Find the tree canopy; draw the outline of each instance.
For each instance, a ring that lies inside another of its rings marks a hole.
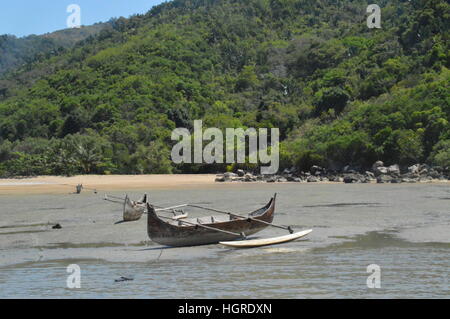
[[[6,72],[0,79],[0,175],[31,175],[35,174],[207,172],[226,168],[226,165],[176,165],[170,162],[171,132],[175,127],[192,128],[193,120],[202,118],[207,125],[223,129],[227,127],[280,127],[282,166],[305,168],[315,163],[338,168],[349,164],[361,167],[368,167],[376,160],[405,165],[421,162],[444,166],[450,166],[450,53],[449,49],[450,5],[445,0],[378,1],[382,11],[382,29],[369,29],[366,24],[366,1],[358,0],[175,0],[155,7],[146,14],[112,20],[110,27],[88,37],[71,47],[29,62],[26,66]]]

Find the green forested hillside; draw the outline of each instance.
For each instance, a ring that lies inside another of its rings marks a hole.
[[[53,55],[61,54],[65,49],[73,47],[76,43],[96,34],[110,26],[110,23],[101,23],[90,26],[73,29],[67,29],[41,35],[32,35],[21,38],[6,34],[0,36],[0,76],[18,69],[25,68],[31,69],[35,62],[47,59]]]
[[[191,127],[194,119],[204,119],[204,126],[224,127],[280,127],[282,141],[281,158],[283,167],[297,166],[300,170],[316,164],[338,169],[347,164],[362,168],[369,166],[377,159],[404,165],[421,162],[444,166],[450,166],[450,62],[449,43],[450,7],[446,0],[378,1],[382,11],[382,29],[368,29],[366,23],[368,1],[352,0],[177,0],[156,7],[145,15],[115,20],[111,28],[83,41],[71,49],[41,60],[0,82],[0,175],[100,173],[142,173],[203,172],[225,169],[225,166],[173,165],[169,158],[171,146],[170,133],[174,127]]]

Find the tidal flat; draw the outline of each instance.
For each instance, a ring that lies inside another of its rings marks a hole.
[[[365,184],[257,183],[217,184],[212,183],[207,185],[181,186],[174,189],[134,189],[130,191],[115,189],[107,193],[119,197],[129,196],[137,200],[146,191],[152,203],[163,206],[190,203],[233,211],[244,214],[262,206],[277,192],[277,199],[274,224],[293,225],[295,230],[315,229],[304,239],[280,245],[241,250],[228,248],[218,245],[177,248],[164,247],[150,241],[146,231],[146,216],[136,222],[113,224],[121,219],[122,208],[120,204],[104,201],[102,192],[84,191],[80,194],[61,193],[49,194],[0,194],[0,298],[294,298],[450,298],[450,185],[445,183],[415,184]],[[67,288],[67,265],[78,264],[81,270],[81,289]],[[367,265],[378,264],[381,270],[381,288],[367,288]],[[284,230],[269,228],[253,236],[261,238],[284,235]],[[115,282],[121,276],[130,277],[131,281]],[[62,229],[52,229],[57,222]]]

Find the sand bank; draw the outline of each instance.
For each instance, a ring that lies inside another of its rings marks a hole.
[[[200,188],[210,187],[214,185],[217,187],[228,187],[229,185],[256,184],[262,184],[273,185],[273,183],[257,182],[235,182],[215,183],[216,174],[174,174],[172,175],[82,175],[69,177],[53,176],[42,176],[30,178],[16,179],[0,179],[0,195],[44,194],[65,194],[75,192],[75,186],[79,184],[83,185],[86,191],[92,191],[96,190],[99,192],[125,190],[154,190]],[[426,183],[448,184],[449,182],[445,180],[431,180],[410,184],[411,185],[418,185]],[[327,181],[318,181],[320,182],[306,183],[310,185],[325,184],[345,184]],[[276,184],[293,183],[291,182],[277,182]],[[375,180],[368,184],[376,184]],[[392,185],[390,183],[379,185]],[[304,184],[304,182],[293,184]]]
[[[175,174],[173,175],[84,175],[68,177],[54,176],[43,176],[21,179],[0,179],[0,195],[33,194],[54,194],[74,192],[76,185],[81,184],[88,190],[97,189],[99,192],[104,191],[127,189],[135,190],[154,189],[167,189],[205,186],[215,184],[215,174]]]

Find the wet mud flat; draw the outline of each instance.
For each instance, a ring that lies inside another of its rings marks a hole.
[[[313,227],[313,232],[305,239],[282,245],[243,250],[231,249],[216,245],[180,248],[163,247],[150,241],[146,233],[146,217],[137,222],[114,225],[121,217],[121,206],[101,200],[103,194],[83,193],[79,195],[62,195],[0,196],[0,294],[2,298],[25,297],[172,298],[262,298],[268,295],[278,298],[327,297],[424,297],[449,298],[450,238],[449,186],[436,184],[410,185],[343,185],[321,184],[313,185],[267,184],[249,185],[243,184],[229,186],[219,185],[202,189],[152,190],[149,194],[151,201],[159,205],[193,203],[245,213],[263,205],[277,192],[275,223],[294,226],[296,230]],[[67,266],[74,263],[81,267],[81,289],[67,289]],[[381,289],[369,289],[366,284],[369,264],[380,265],[382,276]],[[261,238],[285,234],[282,230],[271,228],[253,236]],[[139,198],[143,192],[135,191],[128,193],[133,198]],[[123,276],[134,280],[119,282],[114,281]],[[123,196],[125,191],[114,191],[115,196]],[[61,229],[51,228],[56,222],[62,225]]]

